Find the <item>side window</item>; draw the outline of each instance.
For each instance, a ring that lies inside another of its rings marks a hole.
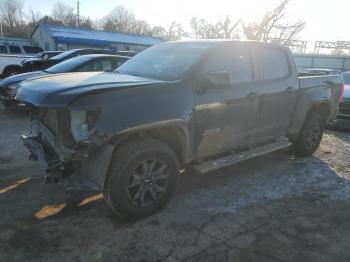
[[[289,67],[287,58],[286,54],[282,51],[277,49],[267,48],[261,48],[259,54],[260,52],[261,66],[262,64],[263,77],[265,81],[281,79],[289,74]]]
[[[5,45],[0,45],[0,53],[3,54],[7,54],[7,49]]]
[[[111,61],[107,60],[95,59],[95,60],[88,62],[84,65],[80,67],[78,71],[84,72],[93,71],[105,71],[110,70],[111,67],[112,69],[112,65]]]
[[[115,69],[111,59],[101,59],[100,61],[102,65],[102,71],[105,71],[110,72],[114,70],[112,69]]]
[[[40,47],[28,46],[23,46],[24,51],[27,53],[35,54],[39,53],[43,51]]]
[[[21,52],[21,50],[19,46],[10,45],[9,48],[11,54],[20,54]]]
[[[117,58],[113,60],[113,70],[117,68],[125,62],[128,60],[124,58]]]
[[[233,84],[238,84],[247,83],[253,81],[253,76],[252,65],[250,56],[249,51],[247,47],[239,46],[233,46],[228,48],[225,47],[220,50],[211,56],[207,62],[205,66],[204,72],[226,71],[230,73]]]

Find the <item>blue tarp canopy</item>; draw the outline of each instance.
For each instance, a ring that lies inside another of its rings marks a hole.
[[[157,37],[115,32],[111,32],[89,29],[67,27],[63,26],[46,24],[39,24],[33,32],[32,35],[39,28],[46,31],[48,35],[55,39],[58,43],[73,44],[81,45],[104,46],[109,46],[113,43],[120,43],[142,45],[146,46],[150,46],[158,44],[163,42],[163,39]]]
[[[75,38],[62,36],[55,36],[57,37],[53,37],[56,39],[57,43],[65,44],[82,45],[94,46],[103,47],[110,46],[111,42],[110,41],[94,39]]]

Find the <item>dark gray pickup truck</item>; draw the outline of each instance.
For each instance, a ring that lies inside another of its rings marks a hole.
[[[255,42],[225,41],[213,40],[165,43],[148,49],[135,56],[112,73],[73,73],[60,76],[50,76],[22,83],[15,98],[32,106],[30,134],[22,137],[34,160],[38,160],[48,181],[61,181],[74,178],[87,188],[95,187],[103,192],[107,204],[120,216],[139,217],[150,215],[164,205],[173,194],[181,169],[189,167],[201,172],[207,172],[293,145],[297,156],[309,156],[318,148],[323,132],[324,125],[335,117],[342,94],[342,75],[336,75],[299,77],[290,50],[280,46]]]

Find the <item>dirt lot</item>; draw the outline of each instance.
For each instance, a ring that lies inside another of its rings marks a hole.
[[[149,218],[134,222],[125,222],[116,218],[96,193],[67,192],[62,188],[52,185],[44,185],[37,163],[27,161],[27,154],[19,139],[19,134],[23,133],[27,127],[24,114],[6,113],[0,109],[0,261],[211,261],[350,261],[350,132],[327,131],[323,139],[321,147],[313,157],[295,159],[292,153],[288,150],[281,151],[216,172],[203,175],[185,173],[181,178],[177,193],[167,208]]]

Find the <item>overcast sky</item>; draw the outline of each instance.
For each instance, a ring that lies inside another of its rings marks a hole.
[[[228,15],[234,18],[241,18],[247,21],[253,20],[261,15],[268,9],[275,6],[279,1],[275,0],[216,0],[214,1],[196,0],[120,0],[116,1],[110,0],[80,0],[80,11],[82,16],[89,16],[94,19],[103,16],[116,6],[121,5],[133,10],[137,18],[143,19],[147,21],[152,25],[166,25],[175,20],[187,27],[189,19],[194,16],[207,18],[214,21],[221,17]],[[350,41],[350,0],[291,0],[288,11],[288,15],[291,20],[305,20],[307,24],[306,28],[301,35],[302,40],[306,40],[313,41],[317,40],[330,41],[335,41],[339,40]],[[25,0],[25,10],[31,8],[38,11],[42,14],[50,14],[52,6],[58,1],[55,0]],[[76,5],[76,1],[72,0],[60,0],[63,4]]]

